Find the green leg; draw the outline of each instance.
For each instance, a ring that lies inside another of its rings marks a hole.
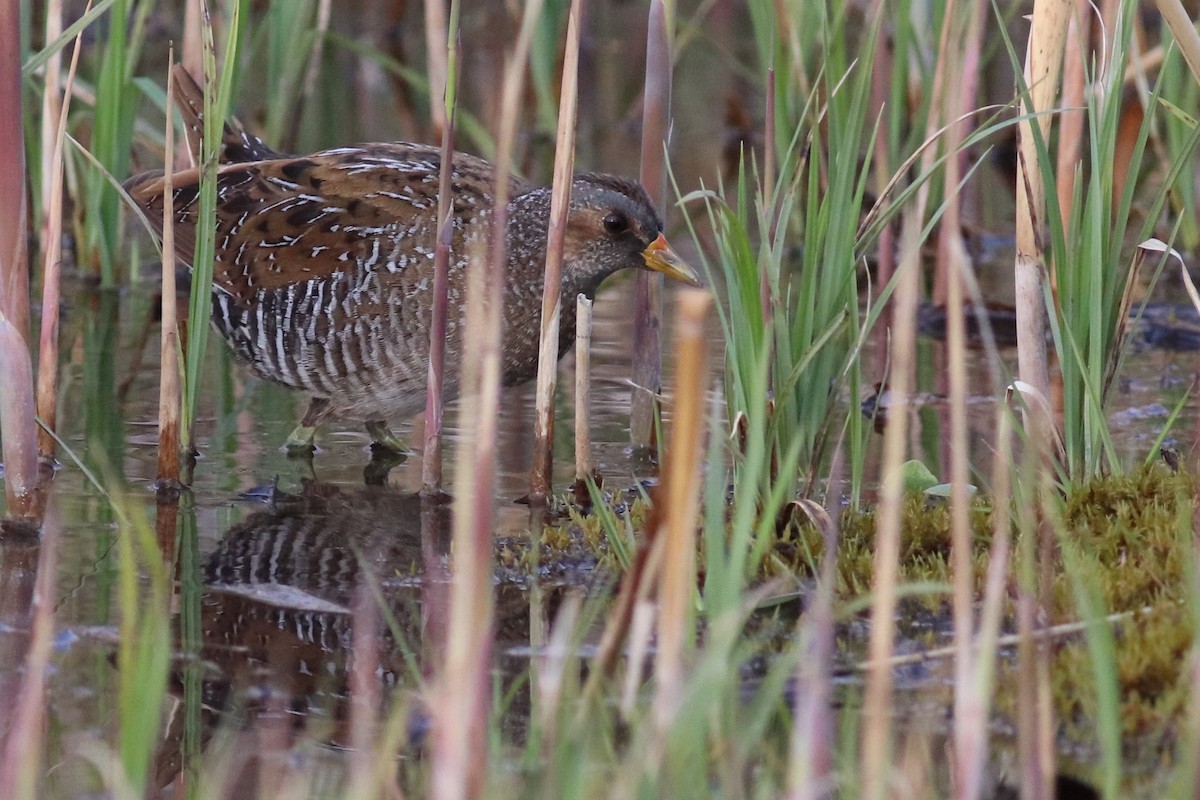
[[[374,445],[397,455],[406,455],[409,451],[404,442],[394,434],[383,420],[366,421],[365,427]]]
[[[284,446],[289,456],[312,454],[315,450],[315,434],[317,429],[329,415],[329,401],[324,398],[312,398],[304,416],[299,424],[290,434]]]
[[[284,446],[289,456],[295,456],[310,455],[315,449],[315,439],[316,427],[300,424],[289,435]]]

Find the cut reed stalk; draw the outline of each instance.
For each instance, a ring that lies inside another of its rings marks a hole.
[[[180,475],[180,402],[179,341],[175,269],[176,265],[174,221],[175,213],[173,203],[163,203],[161,304],[159,408],[159,434],[157,468],[157,483],[160,491],[178,487]],[[174,54],[171,48],[168,58],[164,158],[163,197],[173,197],[173,173],[170,162],[175,149],[174,144],[175,82],[171,76],[174,65]]]
[[[592,313],[593,301],[582,293],[577,296],[576,320],[574,437],[575,441],[575,498],[581,505],[588,498],[587,481],[593,474],[589,426],[590,418],[590,390]]]
[[[430,352],[428,368],[422,471],[422,491],[428,495],[441,493],[443,475],[442,434],[444,407],[445,342],[447,326],[448,277],[453,235],[453,220],[451,215],[453,159],[454,155],[454,123],[457,82],[457,41],[460,4],[456,0],[451,4],[449,25],[444,50],[447,72],[442,101],[444,123],[439,126],[441,133],[441,162],[439,176],[438,231],[434,257],[434,278],[430,328]]]
[[[43,260],[43,294],[37,378],[37,411],[43,426],[38,428],[38,450],[43,459],[53,460],[57,444],[52,433],[57,427],[58,346],[60,310],[61,260],[63,228],[63,194],[64,148],[71,97],[81,49],[82,32],[76,37],[65,87],[60,87],[59,63],[56,55],[48,62],[42,113],[54,116],[43,119],[43,215],[41,235]],[[54,41],[53,28],[61,29],[61,10],[48,7],[47,14],[60,16],[53,26],[48,15],[47,23],[47,41]],[[52,137],[46,142],[46,131],[52,131]],[[49,5],[58,6],[57,0]]]
[[[668,142],[671,98],[672,36],[674,21],[673,2],[669,10],[664,0],[651,0],[648,18],[642,128],[640,181],[657,207],[662,209],[666,191],[665,149]],[[653,454],[661,377],[661,327],[663,279],[660,274],[639,270],[635,280],[634,317],[630,437],[635,450],[648,456]]]
[[[1051,119],[1048,113],[1054,106],[1057,95],[1064,43],[1072,11],[1070,0],[1035,0],[1026,58],[1024,82],[1028,90],[1022,101],[1023,113],[1030,116],[1018,122],[1018,155],[1016,185],[1016,230],[1015,295],[1018,341],[1018,366],[1020,379],[1044,394],[1049,395],[1049,379],[1046,344],[1047,318],[1045,291],[1047,272],[1042,233],[1045,220],[1044,174],[1033,130],[1035,120],[1043,142],[1049,140]]]
[[[561,307],[561,272],[574,169],[575,143],[578,91],[578,71],[581,19],[583,8],[583,0],[572,0],[567,27],[567,39],[564,53],[545,271],[544,275],[538,371],[536,387],[535,438],[529,497],[531,506],[544,505],[550,492],[552,479],[553,403],[557,380],[557,364]]]
[[[496,156],[496,200],[487,252],[469,253],[465,347],[462,369],[464,437],[463,454],[457,461],[452,531],[454,559],[444,665],[434,687],[433,739],[430,796],[437,800],[459,800],[481,796],[488,763],[486,724],[489,710],[490,662],[494,601],[492,579],[492,496],[499,383],[501,307],[505,274],[510,169],[530,43],[542,6],[542,0],[533,0],[525,5],[520,32],[505,73]]]
[[[664,481],[664,489],[658,500],[665,503],[666,533],[661,569],[657,641],[658,647],[655,669],[657,691],[655,713],[660,730],[666,731],[676,715],[685,682],[684,665],[687,647],[693,628],[691,613],[696,585],[696,532],[700,493],[699,488],[707,377],[707,333],[705,323],[712,301],[711,295],[702,289],[689,289],[678,294],[677,348],[678,359],[673,402],[673,425]]]

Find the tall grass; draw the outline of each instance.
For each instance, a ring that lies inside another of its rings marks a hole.
[[[1062,380],[1062,429],[1066,454],[1065,473],[1073,479],[1082,479],[1120,464],[1109,433],[1107,413],[1113,382],[1123,358],[1133,286],[1142,281],[1153,284],[1154,274],[1130,268],[1140,262],[1130,256],[1128,244],[1131,222],[1135,219],[1134,198],[1142,187],[1139,181],[1156,112],[1161,108],[1161,87],[1145,99],[1149,107],[1134,141],[1125,143],[1122,131],[1122,89],[1134,18],[1133,9],[1123,6],[1118,17],[1110,22],[1110,50],[1098,52],[1094,69],[1086,70],[1091,89],[1084,112],[1088,124],[1082,163],[1068,165],[1073,175],[1063,183],[1073,187],[1068,208],[1060,209],[1055,193],[1048,194],[1045,221],[1054,289],[1045,283],[1041,302],[1053,310],[1050,326]],[[1195,150],[1200,134],[1194,129],[1160,168],[1167,187],[1172,186]],[[1031,130],[1031,151],[1037,155],[1038,181],[1049,183],[1054,179],[1046,136],[1035,125]],[[1169,195],[1163,190],[1150,199],[1137,239],[1147,239],[1158,224]],[[1106,166],[1121,161],[1128,181]],[[1126,154],[1127,159],[1117,159],[1118,149]]]
[[[881,319],[891,321],[890,386],[902,405],[916,392],[913,317],[923,278],[920,247],[939,221],[948,240],[959,238],[953,195],[973,175],[958,176],[956,159],[999,126],[963,136],[973,97],[957,95],[946,47],[930,62],[932,33],[979,21],[980,9],[938,3],[928,27],[912,21],[922,6],[889,7],[860,26],[849,11],[823,4],[781,2],[750,7],[758,86],[766,86],[764,154],[745,153],[732,185],[688,195],[701,254],[718,290],[725,363],[723,392],[705,394],[703,301],[686,295],[665,478],[645,533],[617,516],[594,487],[591,498],[609,539],[597,559],[622,580],[616,598],[602,589],[564,604],[527,677],[493,673],[494,591],[492,514],[503,236],[493,236],[491,253],[472,253],[469,351],[463,383],[473,388],[455,487],[454,587],[445,645],[430,648],[431,683],[419,688],[433,720],[432,757],[397,759],[411,701],[403,697],[380,719],[378,615],[376,583],[354,595],[353,756],[324,761],[318,724],[261,772],[260,795],[638,797],[885,796],[910,779],[935,796],[980,797],[983,768],[1000,750],[986,736],[1009,655],[998,659],[1000,628],[1017,627],[1017,777],[1024,797],[1050,797],[1055,776],[1052,646],[1046,640],[1054,588],[1062,586],[1090,657],[1100,788],[1110,798],[1123,791],[1119,648],[1098,582],[1110,566],[1081,546],[1066,525],[1049,437],[1027,422],[1025,447],[1017,449],[1010,410],[997,408],[992,464],[966,464],[964,409],[969,391],[961,322],[973,280],[964,261],[946,275],[950,314],[954,515],[952,564],[954,636],[953,777],[931,784],[928,777],[944,760],[918,725],[900,724],[893,702],[895,612],[900,596],[928,591],[902,582],[899,562],[907,539],[901,465],[913,443],[907,409],[894,410],[888,420],[871,593],[861,592],[841,542],[843,496],[857,507],[868,494],[868,456],[875,448],[857,407],[867,378],[863,342]],[[1077,480],[1117,461],[1105,421],[1106,389],[1119,366],[1132,210],[1147,184],[1132,179],[1121,187],[1106,169],[1118,147],[1118,97],[1135,8],[1127,6],[1109,27],[1115,45],[1085,82],[1086,130],[1067,205],[1049,192],[1044,222],[1058,296],[1039,283],[1063,376],[1063,425],[1069,475]],[[96,605],[108,611],[106,591],[115,591],[119,622],[115,755],[90,734],[67,750],[94,760],[109,793],[140,797],[153,791],[151,759],[160,742],[173,620],[186,656],[200,654],[199,523],[187,508],[176,538],[174,509],[163,509],[158,543],[134,504],[118,495],[97,538]],[[232,7],[219,79],[211,29],[206,47],[205,181],[211,194],[217,142],[236,73],[257,58],[236,43],[264,36],[280,96],[297,98],[316,35],[298,36],[297,56],[280,47],[320,6],[272,4],[265,18],[241,1]],[[497,144],[497,231],[502,231],[527,64],[544,113],[556,42],[530,2],[506,73]],[[1147,173],[1154,125],[1168,119],[1157,179],[1176,188],[1188,177],[1198,128],[1179,108],[1187,96],[1176,55],[1168,55],[1129,163],[1130,174]],[[112,396],[113,295],[89,309],[95,324],[85,342],[92,464],[123,456],[121,419],[101,402]],[[183,675],[189,792],[221,794],[233,733],[202,745],[200,664]],[[17,737],[6,741],[5,783],[19,766],[24,794],[45,768],[38,753],[40,689],[31,683]],[[853,682],[834,682],[835,646],[868,617],[871,642],[866,692]],[[813,577],[802,584],[779,554],[797,544],[785,506],[819,528],[823,549]],[[898,277],[880,283],[863,268],[884,222],[903,221]],[[963,519],[982,505],[964,498],[971,469],[991,476],[987,500],[992,538],[983,562]],[[197,254],[191,340],[204,340],[212,231]],[[1056,178],[1038,121],[1026,113],[1045,186]],[[1177,798],[1195,790],[1195,755],[1181,753]],[[203,351],[189,352],[190,420],[194,421]],[[892,68],[879,74],[880,28],[894,24]],[[28,663],[53,659],[44,615]],[[1176,534],[1192,547],[1191,499],[1181,502]],[[1147,230],[1170,201],[1164,190],[1149,198]],[[774,641],[758,631],[775,621],[797,635]],[[1193,696],[1184,739],[1193,744],[1200,726]],[[267,127],[289,124],[276,97]],[[170,596],[175,552],[180,558],[180,595]],[[144,5],[114,0],[136,24]],[[528,680],[534,700],[528,713],[517,703]],[[263,723],[257,742],[278,741]],[[1188,606],[1197,606],[1194,572]]]
[[[182,392],[183,396],[182,428],[186,435],[186,449],[196,451],[196,422],[203,363],[207,347],[207,331],[212,309],[211,293],[215,247],[217,180],[218,161],[222,150],[222,135],[230,101],[233,73],[236,62],[242,4],[235,2],[226,34],[226,42],[220,73],[217,72],[216,54],[211,23],[206,14],[202,31],[203,47],[202,58],[204,74],[199,82],[205,87],[203,129],[200,146],[198,203],[188,320],[193,333],[187,340]]]
[[[531,504],[544,505],[551,489],[554,396],[557,384],[557,376],[563,260],[574,173],[576,124],[578,108],[578,71],[583,7],[582,0],[572,0],[568,21],[557,132],[545,269],[543,279],[535,417],[535,439],[530,491]]]
[[[85,172],[87,189],[84,201],[87,215],[83,236],[85,244],[84,259],[94,269],[103,287],[113,288],[123,280],[119,262],[121,197],[105,175],[125,176],[129,171],[133,132],[138,113],[137,95],[133,85],[133,75],[144,40],[146,20],[154,5],[146,0],[115,0],[108,15],[96,78],[94,118],[90,151],[100,166],[87,165]]]

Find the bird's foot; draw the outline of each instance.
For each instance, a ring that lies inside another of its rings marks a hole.
[[[388,451],[395,455],[407,455],[409,450],[405,443],[390,430],[385,421],[377,420],[365,422],[365,427],[371,439],[373,446],[373,451],[377,448]]]
[[[315,439],[316,427],[302,424],[296,427],[289,435],[283,446],[289,457],[301,457],[311,455],[315,450]]]

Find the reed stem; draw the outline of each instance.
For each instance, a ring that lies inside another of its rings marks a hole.
[[[673,7],[669,10],[664,0],[651,0],[648,17],[645,82],[643,104],[640,181],[657,207],[662,210],[666,193],[665,149],[668,143],[671,98]],[[631,370],[632,385],[630,435],[634,448],[645,456],[653,456],[659,392],[661,388],[661,327],[663,279],[659,274],[639,270],[635,280],[634,317],[634,355]]]
[[[7,110],[0,118],[0,151],[8,155],[0,161],[0,433],[3,439],[4,476],[9,515],[24,516],[30,511],[29,502],[38,482],[34,388],[29,346],[30,328],[28,255],[27,250],[27,211],[21,81],[20,36],[20,4],[11,2],[0,5],[0,107]]]
[[[505,73],[496,159],[496,200],[488,251],[468,253],[465,347],[462,368],[464,439],[461,457],[457,459],[452,531],[454,559],[443,667],[434,687],[433,739],[430,796],[437,800],[460,800],[479,797],[483,791],[488,761],[486,726],[489,711],[490,667],[494,605],[492,578],[492,498],[498,406],[502,291],[505,278],[507,220],[511,162],[530,43],[542,6],[541,0],[531,0],[525,7],[517,42]]]
[[[58,57],[54,56],[48,64],[43,100],[43,212],[41,237],[43,258],[43,294],[37,378],[37,412],[44,426],[38,429],[38,450],[43,459],[54,460],[56,444],[53,434],[57,427],[58,344],[60,323],[61,263],[63,228],[64,163],[63,156],[68,116],[83,36],[76,36],[65,88],[60,86],[60,67]],[[61,31],[61,8],[56,0],[47,7],[47,41],[53,41]]]
[[[1035,0],[1025,67],[1025,83],[1027,94],[1022,103],[1022,113],[1036,116],[1018,121],[1018,154],[1016,188],[1016,243],[1015,276],[1019,377],[1044,395],[1049,395],[1049,378],[1046,344],[1047,312],[1044,292],[1047,278],[1047,269],[1042,241],[1042,232],[1045,221],[1045,201],[1043,175],[1033,125],[1036,120],[1042,141],[1049,141],[1051,118],[1046,112],[1054,107],[1066,34],[1071,14],[1070,0]]]
[[[687,289],[678,295],[677,339],[678,363],[675,381],[672,435],[665,471],[665,490],[659,497],[666,505],[666,531],[660,588],[656,669],[657,696],[655,710],[660,730],[666,731],[677,712],[685,679],[684,662],[685,652],[693,627],[691,612],[696,585],[696,533],[700,494],[700,469],[704,426],[703,421],[708,379],[706,318],[712,303],[712,296],[702,289]]]
[[[586,482],[593,473],[590,434],[590,390],[592,319],[593,300],[580,293],[577,297],[575,360],[575,398],[574,427],[575,449],[575,495],[577,500],[588,497]]]
[[[564,55],[547,250],[541,318],[541,333],[536,391],[535,438],[530,496],[531,506],[543,505],[550,492],[552,475],[553,401],[556,387],[561,305],[561,282],[562,262],[574,169],[576,117],[577,113],[580,30],[583,7],[583,0],[572,0],[568,19],[566,48]]]
[[[175,211],[173,203],[163,202],[160,352],[159,414],[159,434],[157,468],[157,480],[160,490],[170,486],[178,486],[180,475],[180,404],[179,339],[175,269],[176,265],[174,219]],[[168,60],[165,138],[164,157],[166,161],[163,178],[163,197],[170,198],[174,196],[173,175],[170,162],[174,153],[175,82],[171,77],[174,64],[174,52],[171,48]]]
[[[422,471],[422,491],[430,496],[440,493],[443,477],[442,432],[444,408],[445,345],[447,326],[448,278],[453,236],[452,201],[452,180],[454,156],[454,128],[457,84],[459,3],[455,0],[451,6],[444,56],[447,71],[444,87],[442,123],[438,126],[441,132],[441,161],[439,174],[438,229],[434,258],[434,277],[430,329],[430,353],[428,369]]]

